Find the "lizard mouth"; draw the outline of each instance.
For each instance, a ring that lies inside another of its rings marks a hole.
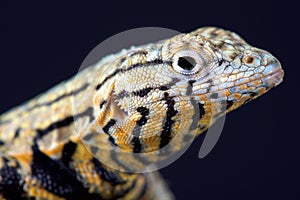
[[[272,72],[266,76],[265,75],[262,79],[262,81],[265,83],[271,86],[276,86],[280,84],[283,80],[284,75],[284,71],[282,69],[278,69],[280,70],[277,70],[273,72]]]
[[[267,63],[266,68],[264,71],[264,76],[262,77],[262,81],[266,84],[270,86],[270,87],[279,85],[283,80],[284,72],[281,67],[281,65],[279,61],[274,57],[272,57],[268,59],[268,65]]]
[[[254,82],[261,79],[263,84],[260,86],[256,86],[257,88],[262,87],[266,87],[268,90],[280,84],[283,80],[284,74],[284,72],[281,68],[279,69],[261,77],[251,80],[251,82]],[[169,93],[171,94],[167,97],[170,98],[179,98],[182,96],[180,95],[172,95],[172,92]],[[193,92],[195,93],[191,96],[196,96],[208,94],[209,93],[201,93]],[[153,102],[161,101],[165,98],[161,98],[155,101]],[[237,84],[239,85],[235,85],[235,87],[238,87],[242,85],[242,84]],[[222,91],[223,90],[216,90],[215,93]],[[183,99],[182,99],[183,101],[185,100]],[[246,83],[242,83],[244,84]]]
[[[265,75],[251,79],[250,81],[246,83],[244,82],[239,84],[235,84],[234,86],[226,88],[224,89],[228,89],[232,92],[230,93],[235,93],[242,92],[238,90],[242,85],[249,84],[253,86],[257,89],[263,87],[267,88],[265,89],[270,89],[280,84],[283,80],[284,75],[284,71],[280,68],[273,71],[269,72]],[[219,93],[225,90],[223,89],[218,89],[220,90],[216,90],[209,92],[204,92],[200,90],[193,93],[193,97],[194,96],[208,95],[214,93]],[[256,81],[260,80],[261,80],[260,84],[255,84]],[[245,93],[252,91],[241,91]],[[252,93],[254,92],[253,90]]]

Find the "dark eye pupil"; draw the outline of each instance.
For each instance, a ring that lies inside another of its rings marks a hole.
[[[187,56],[183,56],[185,57],[179,57],[177,65],[178,64],[182,69],[189,70],[190,70],[194,68],[196,64],[196,62],[194,58]]]

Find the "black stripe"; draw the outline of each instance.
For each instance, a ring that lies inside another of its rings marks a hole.
[[[108,138],[111,143],[116,146],[118,146],[115,140],[115,138],[114,138],[110,135],[109,134],[109,138]]]
[[[197,103],[197,101],[192,98],[191,99],[191,104],[193,107],[194,113],[192,117],[192,122],[189,128],[189,132],[184,134],[183,141],[186,142],[191,142],[192,139],[194,139],[194,135],[191,134],[191,131],[195,130],[199,128],[198,125],[200,120],[202,119],[203,115],[204,114],[201,114],[203,111],[204,110],[200,111],[201,110]]]
[[[61,159],[65,166],[66,165],[68,167],[70,162],[72,159],[72,157],[75,152],[77,145],[77,144],[71,141],[70,141],[64,145],[62,152],[62,157]]]
[[[104,180],[115,186],[116,185],[120,184],[124,184],[125,182],[119,175],[117,171],[110,171],[104,168],[102,163],[98,160],[95,158],[94,157],[91,161],[94,165],[95,170],[98,175],[100,179]]]
[[[198,103],[200,115],[200,119],[202,119],[202,118],[205,114],[204,104]]]
[[[94,155],[99,151],[99,147],[94,146],[90,146],[90,150],[93,155]]]
[[[105,78],[103,82],[97,85],[95,89],[98,90],[102,87],[101,86],[111,78],[120,72],[121,72],[121,69],[118,69],[111,74]]]
[[[97,133],[90,133],[86,134],[83,138],[83,140],[89,141],[95,137],[96,134],[97,136]]]
[[[69,116],[61,120],[54,122],[47,127],[48,128],[42,129],[37,129],[37,135],[35,139],[35,140],[41,138],[46,135],[50,132],[56,129],[58,129],[62,127],[68,126],[74,122],[74,119],[83,117],[88,116],[89,116],[91,122],[94,119],[93,114],[93,108],[89,106],[87,110],[83,112],[73,116]]]
[[[110,151],[110,157],[112,160],[118,164],[118,166],[122,167],[125,171],[132,171],[132,167],[131,169],[130,167],[126,165],[118,159],[118,155],[119,156],[121,155],[116,151]]]
[[[114,126],[116,124],[116,120],[112,119],[109,119],[111,120],[103,127],[103,131],[108,134],[109,134],[109,131],[110,127]]]
[[[136,96],[144,97],[145,96],[152,90],[156,89],[157,88],[147,87],[149,88],[145,88],[137,91],[134,91],[130,93],[124,90],[117,94],[117,99],[122,99],[122,98],[130,96],[132,94]]]
[[[142,145],[140,140],[139,137],[134,136],[132,140],[131,139],[131,143],[133,147],[133,151],[134,153],[138,153],[141,152],[142,148]]]
[[[124,90],[122,91],[116,95],[116,99],[121,99],[125,97],[125,96],[129,96],[130,94],[130,93]]]
[[[143,97],[147,95],[151,90],[154,90],[152,89],[154,88],[150,87],[148,88],[147,88],[137,91],[132,92],[133,95]]]
[[[257,93],[253,92],[249,92],[248,95],[249,93],[251,97],[253,97],[257,95]]]
[[[104,100],[100,105],[100,109],[102,109],[102,107],[108,102]]]
[[[226,110],[227,110],[233,105],[233,101],[231,100],[227,100],[226,103],[227,101]]]
[[[23,189],[24,181],[22,181],[22,178],[18,172],[18,168],[20,168],[19,164],[16,161],[17,165],[15,167],[8,164],[9,160],[3,157],[2,156],[3,164],[5,164],[1,167],[0,172],[0,194],[6,199],[26,199],[21,197],[25,194],[24,193]]]
[[[166,102],[167,106],[167,108],[166,117],[164,121],[163,128],[163,130],[160,137],[160,148],[162,148],[168,144],[170,142],[171,138],[171,132],[172,126],[175,122],[175,121],[171,119],[179,112],[174,109],[175,101],[174,102],[173,98],[169,97],[169,94],[166,92],[165,91],[164,98]]]
[[[63,94],[60,96],[59,96],[55,99],[48,102],[43,103],[34,105],[33,107],[27,109],[26,111],[28,112],[39,107],[52,105],[52,104],[61,100],[65,98],[70,96],[79,94],[80,92],[85,90],[89,85],[90,84],[86,83],[84,85],[77,89],[68,93]]]
[[[116,120],[112,119],[110,119],[110,121],[103,127],[103,131],[110,137],[108,138],[110,142],[114,145],[118,146],[114,138],[110,135],[109,131],[110,127],[114,126],[116,124]]]
[[[143,185],[141,190],[140,191],[138,195],[136,195],[136,199],[142,199],[144,195],[145,195],[148,188],[148,182],[147,181],[149,180],[146,179]],[[145,176],[144,177],[145,179]]]
[[[146,116],[149,115],[149,109],[145,107],[138,107],[137,110],[142,116],[137,122],[137,125],[142,126],[146,124],[147,123],[147,119]]]
[[[136,126],[134,127],[133,134],[134,136],[131,141],[131,145],[133,146],[133,151],[134,153],[138,153],[141,152],[142,148],[142,145],[140,140],[139,137],[141,130],[141,126],[145,125],[147,122],[147,117],[149,114],[149,109],[145,107],[139,107],[136,109],[142,116],[137,122]]]
[[[18,128],[15,132],[14,136],[13,137],[14,139],[18,137],[20,133],[21,129],[22,128]]]
[[[73,116],[69,116],[59,121],[55,122],[51,124],[46,128],[44,130],[40,129],[37,129],[37,134],[39,135],[36,135],[40,138],[44,137],[46,135],[50,132],[54,130],[65,126],[69,126],[70,124],[74,122],[74,118]]]
[[[125,69],[119,69],[115,70],[112,74],[106,77],[103,81],[103,82],[98,84],[95,89],[98,90],[101,88],[104,83],[108,81],[108,80],[116,75],[121,72],[123,73],[127,71],[129,71],[136,68],[145,67],[153,65],[162,64],[169,64],[170,66],[171,62],[169,61],[164,61],[160,59],[154,59],[156,60],[145,62],[147,63],[139,63],[132,65]]]
[[[166,91],[166,90],[170,89],[169,85],[167,86],[160,86],[158,89],[162,91]]]
[[[133,155],[136,160],[137,161],[138,161],[144,165],[144,166],[152,164],[152,163],[151,159],[150,161],[146,158],[148,157],[145,157],[140,154],[133,154]]]
[[[144,97],[145,96],[152,90],[158,89],[159,90],[164,91],[168,90],[180,80],[175,78],[171,81],[171,82],[165,85],[164,85],[157,87],[154,88],[152,87],[145,88],[137,91],[134,91],[130,93],[124,90],[117,94],[117,98],[120,99],[131,95],[132,94],[136,96]]]
[[[126,189],[119,192],[112,198],[110,199],[116,199],[114,200],[121,198],[119,199],[124,199],[124,198],[128,193],[134,189],[138,188],[137,187],[136,183],[137,181],[137,179],[134,179],[132,182],[132,183],[128,188],[124,188]]]
[[[193,80],[189,80],[191,81],[188,81],[188,86],[186,90],[186,95],[190,95],[192,92],[193,84],[197,81]]]
[[[218,60],[218,66],[221,66],[223,64],[224,60],[220,60],[219,62]],[[228,65],[224,68],[226,69],[229,65]]]
[[[200,118],[201,119],[200,115],[201,117],[201,113],[198,112],[200,112],[196,100],[195,101],[192,97],[191,99],[191,103],[194,109],[194,113],[192,117],[192,122],[190,126],[189,131],[191,131],[197,129]]]
[[[76,178],[76,174],[72,170],[67,167],[59,160],[52,159],[39,150],[37,143],[35,142],[33,146],[32,145],[33,159],[31,165],[32,176],[38,180],[43,188],[48,191],[56,195],[63,197],[67,199],[99,199],[103,199],[98,195],[89,193],[88,189],[84,187],[83,183]]]

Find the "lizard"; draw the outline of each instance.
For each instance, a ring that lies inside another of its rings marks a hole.
[[[203,27],[189,33],[183,33],[158,42],[130,48],[108,56],[66,81],[20,106],[14,108],[0,116],[0,199],[172,199],[173,197],[167,186],[157,172],[145,173],[135,173],[125,169],[131,167],[144,166],[140,163],[156,161],[158,157],[155,153],[142,161],[135,156],[129,158],[127,154],[115,153],[105,150],[116,148],[133,155],[140,155],[158,151],[167,147],[171,151],[176,152],[185,144],[186,136],[191,136],[192,139],[205,131],[221,116],[234,110],[265,93],[282,82],[284,74],[279,61],[269,52],[252,46],[234,32],[215,27]],[[107,166],[103,159],[115,164],[119,169]]]

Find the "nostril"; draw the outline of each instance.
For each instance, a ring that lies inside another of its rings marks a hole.
[[[252,64],[254,60],[255,59],[251,56],[247,56],[246,58],[245,56],[245,63],[248,64]]]
[[[268,59],[268,64],[274,65],[276,67],[281,68],[281,65],[278,59],[274,57],[272,57]]]

